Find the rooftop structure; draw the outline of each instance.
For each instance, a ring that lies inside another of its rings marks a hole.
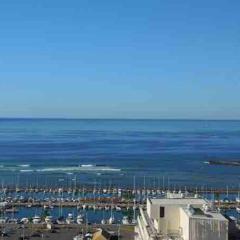
[[[166,198],[152,199],[147,199],[147,205],[146,210],[141,208],[136,227],[135,226],[136,235],[135,240],[209,240],[228,240],[228,220],[221,214],[215,210],[211,203],[204,199],[195,196],[190,197],[181,193],[182,194],[173,194],[167,193]]]

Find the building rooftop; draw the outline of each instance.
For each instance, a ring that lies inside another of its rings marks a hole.
[[[194,205],[201,205],[209,203],[204,199],[198,198],[168,198],[164,198],[154,199],[152,198],[148,200],[155,205],[189,205],[187,204]]]
[[[208,219],[224,221],[228,221],[222,214],[216,211],[208,210],[210,211],[204,212],[202,209],[198,208],[192,208],[192,211],[189,211],[188,207],[182,207],[182,208],[184,211],[189,217],[189,218],[202,219]]]

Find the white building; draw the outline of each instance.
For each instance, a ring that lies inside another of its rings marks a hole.
[[[137,226],[135,227],[136,235],[135,240],[168,240],[172,239],[179,240],[228,240],[228,220],[221,214],[212,208],[210,203],[206,200],[201,198],[186,197],[182,194],[168,194],[167,198],[151,199],[147,199],[147,210],[140,209],[140,215],[137,221]]]

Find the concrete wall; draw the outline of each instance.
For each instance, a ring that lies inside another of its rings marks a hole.
[[[151,216],[151,203],[149,199],[147,199],[147,213],[150,218]]]
[[[159,205],[152,204],[149,202],[147,202],[147,212],[149,217],[153,219],[158,219],[159,217],[160,209]]]
[[[190,218],[190,233],[189,231],[190,236],[189,240],[227,240],[228,238],[228,222],[226,221],[222,221],[211,219],[200,219]]]
[[[165,214],[164,218],[160,218],[160,207],[158,204],[151,204],[151,203],[148,199],[147,202],[147,212],[150,218],[155,219],[157,220],[157,224],[155,220],[155,226],[156,228],[158,222],[158,227],[157,229],[160,234],[160,232],[166,234],[170,231],[170,232],[174,231],[174,232],[179,230],[180,222],[180,217],[179,206],[171,205],[160,205],[165,208]]]
[[[180,216],[179,207],[177,206],[172,206],[166,205],[168,206],[162,206],[165,207],[165,214],[164,218],[160,218],[160,215],[159,218],[159,227],[158,232],[162,232],[162,233],[166,234],[169,232],[175,232],[179,230],[180,222]],[[158,208],[158,212],[160,211]]]
[[[189,217],[186,213],[181,207],[180,210],[180,226],[184,240],[189,240]]]

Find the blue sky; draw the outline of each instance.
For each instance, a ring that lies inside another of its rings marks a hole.
[[[240,0],[207,0],[198,1],[188,0],[151,0],[147,1],[131,0],[114,1],[110,0],[71,0],[67,1],[57,0],[1,0],[0,5],[0,117],[61,117],[94,118],[187,118],[240,119]]]

